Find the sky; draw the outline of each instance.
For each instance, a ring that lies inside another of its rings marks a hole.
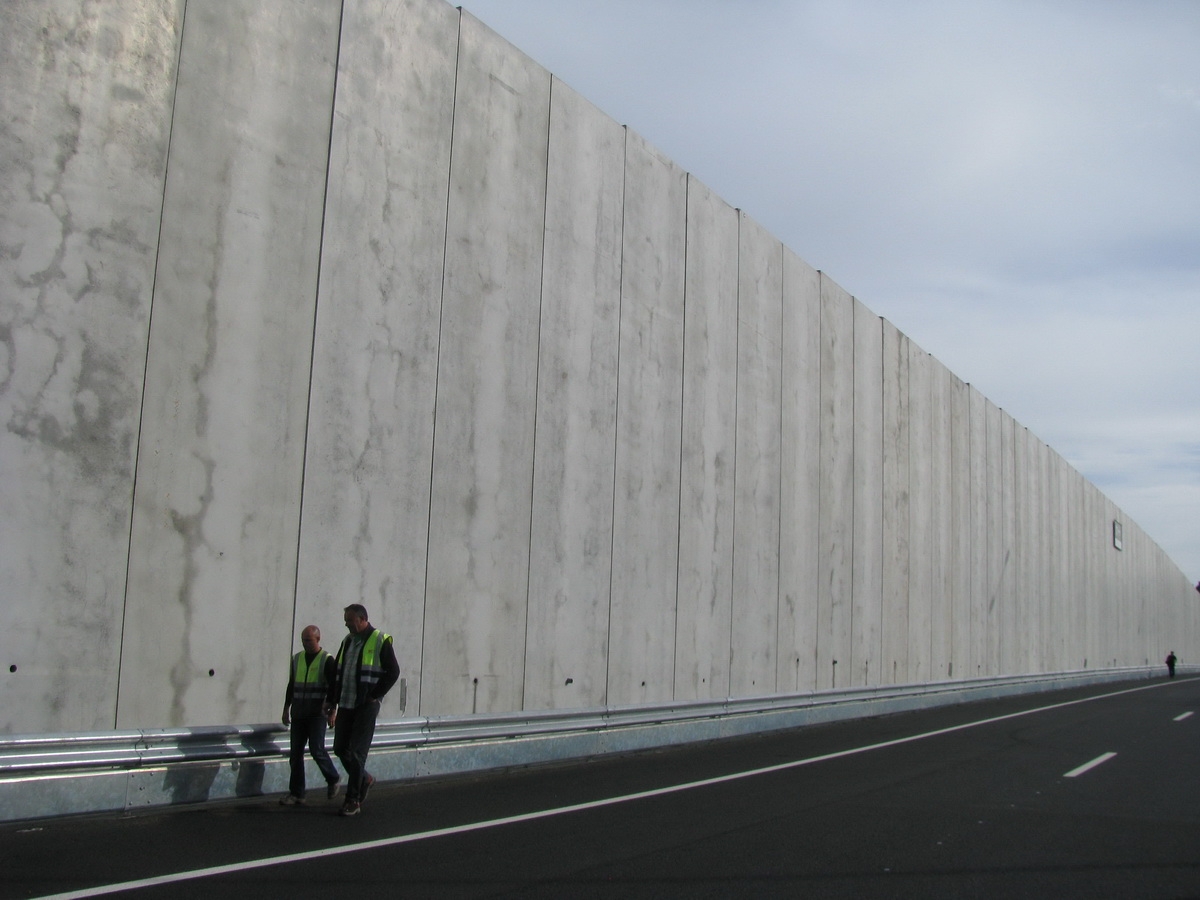
[[[1200,580],[1200,3],[1195,0],[959,0],[463,0],[463,7],[616,120],[632,129],[917,343],[1064,457],[1164,549],[1193,585]]]

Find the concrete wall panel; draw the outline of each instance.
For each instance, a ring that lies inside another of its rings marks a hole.
[[[737,413],[735,472],[735,525],[733,606],[730,692],[737,697],[776,691],[779,590],[779,502],[781,463],[780,438],[782,374],[782,245],[743,212],[740,217],[738,316]]]
[[[883,534],[882,616],[883,620],[881,684],[901,683],[908,680],[909,636],[910,538],[910,396],[909,389],[910,363],[909,340],[893,324],[883,320],[883,490],[882,498]]]
[[[986,662],[988,574],[988,504],[986,399],[974,386],[969,386],[970,502],[970,554],[971,588],[969,599],[970,641],[969,667],[963,677],[977,677],[987,674]]]
[[[1126,630],[1122,586],[1126,576],[1124,562],[1128,559],[1123,550],[1117,550],[1113,543],[1112,527],[1119,514],[1114,503],[1105,496],[1102,503],[1106,534],[1104,559],[1101,575],[1105,585],[1105,598],[1100,614],[1101,626],[1098,630],[1098,648],[1096,654],[1096,666],[1114,665],[1120,648],[1124,642]]]
[[[883,522],[883,325],[881,319],[856,300],[854,304],[854,469],[852,641],[851,654],[844,675],[855,685],[878,683],[882,673]]]
[[[1054,483],[1050,520],[1053,531],[1051,570],[1050,577],[1053,615],[1052,626],[1054,641],[1051,663],[1056,669],[1064,669],[1070,666],[1070,652],[1071,610],[1067,601],[1070,589],[1069,566],[1070,541],[1069,508],[1069,466],[1059,454],[1053,453],[1051,459]]]
[[[817,687],[824,688],[838,685],[837,665],[842,665],[841,685],[847,684],[851,650],[853,571],[854,457],[854,299],[827,276],[821,275],[821,418],[818,622],[817,645]]]
[[[908,648],[909,656],[908,681],[919,682],[933,680],[935,673],[931,670],[933,623],[933,561],[935,537],[933,523],[934,492],[932,439],[933,435],[932,376],[933,363],[931,357],[917,345],[909,341],[909,486],[910,498]]]
[[[1084,478],[1075,468],[1070,469],[1070,500],[1072,539],[1070,543],[1070,595],[1068,599],[1074,615],[1072,619],[1072,654],[1069,662],[1073,667],[1084,668],[1087,654],[1087,625],[1088,585],[1087,562],[1091,555],[1088,549],[1094,534],[1088,514],[1087,489]]]
[[[984,673],[988,675],[1000,674],[1000,611],[1002,607],[1002,593],[1010,559],[1004,544],[1004,474],[1001,410],[988,400],[984,405],[985,430],[986,440],[984,463],[986,475],[986,552],[987,574],[983,623],[984,633]]]
[[[970,495],[971,475],[970,440],[970,388],[956,377],[950,375],[951,415],[951,503],[952,508],[951,551],[951,611],[953,636],[948,673],[951,678],[959,678],[970,674],[971,620],[970,600],[971,596],[971,517]]]
[[[459,15],[454,9],[422,2],[375,2],[348,5],[343,23],[319,292],[294,631],[310,623],[322,627],[328,648],[341,639],[342,607],[362,602],[375,624],[394,636],[396,651],[409,687],[409,712],[419,712],[434,405]]]
[[[734,554],[734,469],[737,403],[739,214],[693,177],[688,186],[686,300],[682,434],[678,611],[674,699],[706,699],[729,696]]]
[[[999,526],[1001,561],[1001,571],[996,588],[997,652],[997,672],[1012,672],[1015,664],[1012,629],[1018,622],[1015,605],[1019,564],[1018,555],[1015,549],[1015,423],[1005,411],[999,409],[999,423],[1001,516]]]
[[[605,701],[612,528],[625,130],[556,79],[552,84],[535,457],[525,698],[525,708],[565,708],[601,705]]]
[[[6,586],[0,643],[6,670],[0,732],[112,728],[115,717],[134,470],[155,259],[169,136],[182,2],[83,5],[67,1],[0,5],[0,423],[0,578]],[[52,641],[41,639],[47,619],[56,622]]]
[[[1043,488],[1040,499],[1042,529],[1041,534],[1043,539],[1039,562],[1040,580],[1044,587],[1041,615],[1042,644],[1041,649],[1041,661],[1043,666],[1052,666],[1057,657],[1055,649],[1058,638],[1056,613],[1060,605],[1058,601],[1057,586],[1054,581],[1054,562],[1056,551],[1056,542],[1060,534],[1060,529],[1054,517],[1057,482],[1055,463],[1056,456],[1051,448],[1044,444],[1039,447],[1039,453]]]
[[[1106,586],[1102,577],[1105,563],[1105,544],[1111,545],[1111,525],[1106,522],[1103,496],[1088,482],[1082,481],[1084,493],[1085,528],[1083,572],[1085,581],[1084,594],[1092,599],[1084,608],[1085,635],[1082,650],[1088,668],[1095,667],[1100,656],[1100,632],[1106,597]]]
[[[551,76],[465,12],[460,32],[436,402],[421,711],[432,715],[521,709],[524,674],[537,368]]]
[[[953,594],[954,589],[953,502],[953,465],[952,436],[953,418],[952,375],[940,362],[930,357],[931,393],[931,560],[931,656],[929,668],[932,681],[951,678],[952,650],[954,635]]]
[[[617,705],[672,699],[678,563],[683,360],[686,217],[686,174],[634,133],[627,133],[614,517],[613,573],[608,703]]]
[[[820,274],[788,250],[784,251],[784,270],[781,473],[780,597],[778,683],[780,690],[810,690],[816,688],[816,648],[819,570],[820,456]]]
[[[323,205],[340,8],[279,3],[191,5],[183,33],[150,338],[131,540],[118,727],[271,720],[277,713],[281,663],[291,647],[304,445]],[[230,623],[243,621],[252,608],[255,629],[229,628]],[[323,110],[325,115],[294,116],[295,109]]]
[[[1012,641],[1011,667],[1014,672],[1036,672],[1030,652],[1031,641],[1037,633],[1034,623],[1037,584],[1032,565],[1037,556],[1036,533],[1036,519],[1032,512],[1036,505],[1034,453],[1029,430],[1018,424],[1015,429],[1015,540],[1014,544],[1016,583],[1014,602],[1019,630],[1025,633],[1024,639]]]

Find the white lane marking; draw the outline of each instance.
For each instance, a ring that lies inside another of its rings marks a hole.
[[[74,900],[244,871],[399,845],[599,808],[772,773],[917,741],[1038,713],[1161,687],[1160,683],[1050,705],[961,724],[941,729],[799,760],[651,790],[478,822],[334,847],[199,869],[43,896],[33,900]]]
[[[1064,774],[1063,778],[1074,778],[1079,776],[1113,758],[1117,755],[1115,752],[1108,752]]]
[[[1177,722],[1182,721],[1188,718],[1193,715],[1193,711],[1188,711],[1177,716],[1172,720]]]

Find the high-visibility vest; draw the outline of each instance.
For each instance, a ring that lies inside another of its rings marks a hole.
[[[299,706],[303,710],[319,711],[326,696],[328,686],[325,675],[326,665],[329,654],[323,649],[318,651],[311,663],[306,663],[306,652],[300,651],[293,657],[293,706]]]
[[[359,667],[359,684],[367,688],[379,682],[383,673],[383,668],[380,658],[381,649],[385,643],[393,641],[391,636],[376,628],[368,637],[363,645]],[[338,653],[338,665],[340,670],[347,641],[343,641]]]

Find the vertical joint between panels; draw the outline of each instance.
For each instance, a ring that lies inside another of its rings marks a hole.
[[[174,135],[174,127],[179,85],[179,73],[182,62],[184,41],[186,34],[186,19],[187,5],[185,1],[180,18],[178,44],[175,57],[174,82],[163,172],[162,192],[156,241],[154,265],[150,288],[150,299],[146,326],[141,393],[132,467],[133,476],[130,494],[130,513],[126,552],[125,578],[117,658],[117,689],[113,707],[113,728],[118,727],[121,699],[121,674],[124,670],[124,638],[128,619],[133,555],[133,535],[135,523],[139,467],[144,424],[155,301],[162,247],[162,233],[166,212],[166,204]]]
[[[732,488],[733,513],[731,519],[731,541],[732,553],[729,590],[729,641],[727,653],[727,693],[732,693],[734,682],[734,654],[736,639],[734,624],[737,592],[738,546],[738,432],[740,373],[740,350],[742,286],[741,277],[743,212],[737,209],[737,234],[735,275],[734,382]]]
[[[783,505],[784,418],[784,361],[786,357],[786,331],[784,324],[786,318],[784,310],[786,299],[786,250],[780,242],[779,251],[780,281],[779,308],[779,385],[777,422],[779,465],[775,491],[777,507],[776,526],[776,574],[775,657],[773,664],[776,692],[781,691],[782,635],[784,589],[783,584]]]
[[[455,133],[457,118],[459,73],[462,44],[462,11],[460,7],[458,14],[454,67],[454,83],[451,94],[450,127],[449,143],[446,161],[446,189],[443,210],[443,243],[438,311],[437,338],[435,346],[433,402],[430,414],[432,421],[427,493],[425,565],[422,598],[420,664],[422,673],[416,713],[420,713],[424,704],[426,646],[428,635],[430,560],[432,533],[434,479],[437,439],[437,412],[441,371],[441,348],[443,332],[446,268],[449,244],[449,216],[452,187]]]
[[[547,113],[545,138],[546,156],[543,191],[543,213],[542,234],[539,269],[537,338],[535,342],[534,356],[533,431],[531,444],[530,471],[530,511],[528,525],[527,556],[526,562],[525,639],[522,655],[522,679],[520,709],[524,710],[529,666],[528,660],[531,598],[533,577],[534,504],[533,500],[536,475],[538,421],[540,406],[541,349],[546,265],[545,255],[548,218],[550,172],[550,147],[555,79],[553,75],[548,75]]]
[[[296,536],[296,561],[294,571],[292,606],[292,627],[289,635],[295,632],[299,594],[300,563],[301,559],[309,443],[311,427],[312,401],[316,355],[317,322],[320,311],[321,283],[324,272],[324,256],[325,232],[329,206],[330,172],[332,167],[342,38],[345,11],[344,2],[340,4],[336,50],[334,55],[333,80],[330,103],[328,140],[326,152],[324,187],[317,253],[317,265],[309,357],[308,389],[306,393],[305,421],[301,449],[301,477]]]
[[[680,591],[683,539],[683,482],[684,478],[683,455],[683,429],[686,412],[687,334],[688,304],[688,267],[690,244],[690,209],[692,177],[689,172],[684,178],[685,191],[683,217],[684,223],[683,272],[683,305],[680,386],[680,440],[677,467],[678,474],[677,483],[676,554],[673,627],[674,637],[672,647],[672,700],[678,696],[678,665],[680,622]]]
[[[609,560],[608,604],[607,629],[608,637],[605,655],[605,668],[604,705],[608,704],[611,691],[612,662],[614,630],[613,621],[613,605],[617,517],[616,510],[618,485],[619,441],[620,428],[622,351],[622,325],[624,313],[625,283],[624,279],[625,245],[625,234],[627,219],[627,194],[629,151],[629,126],[623,126],[624,156],[622,168],[620,258],[618,266],[618,281],[616,383],[613,437],[613,467],[614,475],[612,491]]]

